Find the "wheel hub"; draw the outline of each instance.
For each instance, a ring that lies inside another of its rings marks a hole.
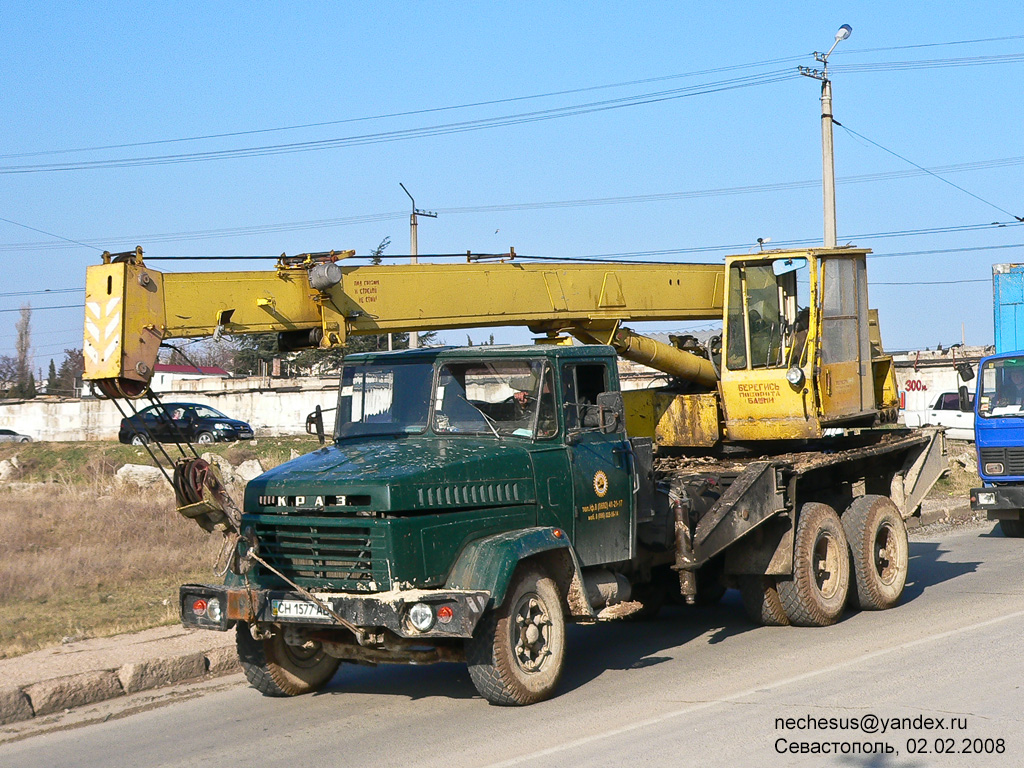
[[[816,541],[814,551],[814,571],[816,583],[820,592],[826,599],[834,596],[839,587],[839,563],[838,559],[840,555],[836,540],[830,534],[824,534]]]
[[[551,653],[548,646],[551,621],[543,604],[535,595],[525,595],[517,607],[515,618],[514,641],[515,654],[518,664],[526,671],[535,672],[541,669],[545,660]]]
[[[882,526],[877,532],[875,540],[875,567],[881,581],[887,585],[892,583],[898,574],[897,562],[898,558],[896,537],[889,526]]]

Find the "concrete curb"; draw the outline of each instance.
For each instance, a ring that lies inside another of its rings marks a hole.
[[[233,647],[223,646],[204,651],[127,663],[117,668],[91,671],[51,678],[27,685],[0,688],[0,725],[10,724],[159,687],[239,672],[241,668]]]

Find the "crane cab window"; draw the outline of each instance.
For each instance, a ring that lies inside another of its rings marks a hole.
[[[807,264],[805,259],[790,259],[783,262],[733,264],[730,270],[726,339],[726,365],[731,370],[774,368],[785,368],[799,364],[807,334],[809,311],[798,307],[796,270]],[[789,264],[780,268],[777,264]]]

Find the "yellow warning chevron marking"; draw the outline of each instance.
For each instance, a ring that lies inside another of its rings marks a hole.
[[[86,301],[84,346],[83,353],[95,367],[109,360],[118,347],[120,341],[121,317],[119,310],[121,297],[113,297],[104,303],[93,301]]]

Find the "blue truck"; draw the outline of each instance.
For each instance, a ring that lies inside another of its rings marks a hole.
[[[1003,534],[1008,537],[1024,537],[1024,265],[1016,264],[993,264],[993,291],[995,354],[980,360],[974,406],[975,438],[978,457],[978,471],[984,487],[971,489],[971,510],[984,511],[990,520],[998,520]]]

